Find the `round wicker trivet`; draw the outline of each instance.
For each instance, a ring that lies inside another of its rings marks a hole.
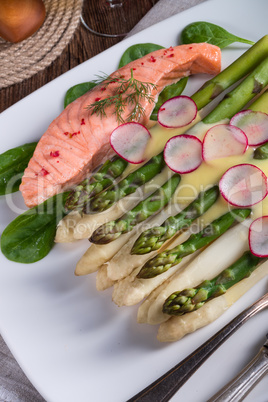
[[[40,29],[33,35],[29,38],[19,43],[14,44],[7,42],[0,38],[0,57],[1,61],[0,72],[0,89],[22,81],[32,76],[49,65],[58,57],[69,42],[80,20],[83,0],[44,0],[46,11],[46,18]]]

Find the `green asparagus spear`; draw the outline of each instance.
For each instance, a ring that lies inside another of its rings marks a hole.
[[[115,221],[111,221],[101,226],[95,231],[90,239],[91,242],[97,244],[106,244],[116,240],[119,236],[132,230],[138,223],[142,222],[157,212],[158,212],[168,203],[175,191],[181,179],[180,174],[174,174],[164,185],[156,190],[153,194],[142,201],[131,210]]]
[[[204,124],[211,124],[216,123],[220,121],[224,118],[231,118],[235,114],[241,110],[244,106],[267,86],[268,82],[268,57],[260,63],[237,87],[228,93],[226,95],[216,108],[203,119]]]
[[[128,162],[123,159],[116,156],[111,160],[107,160],[98,171],[91,176],[91,177],[84,180],[71,192],[66,202],[65,208],[69,211],[76,209],[76,210],[83,209],[84,205],[88,203],[89,199],[93,197],[108,187],[113,184],[113,180],[121,175],[122,175],[128,164]]]
[[[262,95],[258,97],[256,101],[250,105],[249,109],[255,111],[260,111],[267,114],[268,112],[268,90],[266,90]],[[253,154],[253,158],[259,160],[268,159],[268,142],[266,142],[255,149]]]
[[[163,251],[153,258],[146,262],[136,277],[145,279],[154,277],[168,270],[173,266],[178,264],[182,259],[184,257],[191,254],[200,249],[208,245],[219,237],[229,229],[234,223],[238,221],[240,222],[245,219],[250,215],[251,211],[250,209],[235,209],[226,213],[209,224],[201,231],[195,234],[192,234],[185,242],[170,250]]]
[[[248,109],[254,111],[262,112],[267,114],[268,112],[268,89],[266,89],[253,103],[252,102],[248,108]]]
[[[189,227],[193,221],[205,213],[216,201],[219,195],[219,189],[217,185],[208,190],[200,193],[197,198],[179,213],[175,216],[171,216],[164,221],[161,226],[151,228],[143,232],[136,241],[132,247],[131,254],[147,254],[154,250],[158,250],[164,243],[166,241],[173,237],[179,230]]]
[[[175,292],[167,298],[163,306],[163,312],[166,314],[179,316],[196,310],[203,306],[208,301],[223,294],[231,287],[243,279],[251,275],[251,274],[265,259],[260,257],[254,256],[250,251],[246,251],[239,259],[217,276],[211,280],[206,280],[195,288],[190,289],[186,289],[182,291]]]
[[[89,202],[89,205],[84,208],[84,212],[101,212],[109,208],[119,200],[124,197],[135,192],[137,188],[141,186],[150,180],[154,177],[161,172],[165,165],[163,154],[163,152],[152,158],[144,165],[135,171],[131,173],[125,178],[116,185],[118,186],[113,186],[108,189],[95,197]]]
[[[254,152],[253,157],[255,159],[261,160],[266,159],[268,158],[268,142],[264,143],[266,144],[261,145],[257,148],[256,148]]]
[[[251,71],[257,67],[268,55],[268,35],[265,35],[249,49],[244,53],[229,66],[216,76],[207,82],[191,97],[195,102],[199,110],[208,104],[211,100],[215,99],[218,95],[245,76]]]

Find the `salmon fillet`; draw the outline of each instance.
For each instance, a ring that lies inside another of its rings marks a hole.
[[[97,166],[114,153],[109,142],[111,132],[119,125],[112,107],[105,109],[106,117],[98,116],[88,109],[88,105],[107,97],[113,95],[118,85],[116,81],[105,87],[101,83],[70,104],[50,125],[41,138],[31,159],[24,173],[20,187],[25,203],[29,208],[41,203],[50,197],[67,189],[78,183]],[[151,95],[155,100],[164,87],[178,81],[181,78],[192,74],[203,73],[214,75],[219,73],[221,68],[221,50],[216,46],[205,43],[184,45],[166,49],[160,49],[132,62],[110,75],[117,78],[119,74],[128,80],[131,75],[131,68],[135,79],[144,82],[153,83],[157,88],[151,88]],[[141,103],[145,113],[135,120],[146,126],[148,124],[151,113],[155,105],[144,98]],[[121,116],[125,120],[129,113],[132,106],[128,105]]]

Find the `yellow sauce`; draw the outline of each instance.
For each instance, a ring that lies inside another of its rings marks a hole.
[[[162,152],[167,141],[174,136],[184,134],[188,131],[198,123],[200,122],[203,116],[202,111],[197,113],[196,118],[188,125],[180,128],[172,129],[165,128],[161,126],[161,125],[157,123],[152,126],[154,127],[149,128],[150,134],[151,134],[151,138],[148,144],[144,154],[144,158],[146,161],[150,160],[153,156],[157,155]],[[129,164],[127,168],[124,172],[124,177],[144,164],[146,162],[139,164]]]

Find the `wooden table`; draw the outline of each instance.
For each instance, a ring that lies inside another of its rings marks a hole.
[[[33,77],[22,82],[4,89],[0,90],[0,113],[21,99],[67,71],[121,41],[124,38],[106,38],[94,35],[87,31],[80,22],[80,24],[71,41],[61,55],[49,67],[33,76]],[[115,32],[125,32],[129,32],[153,6],[159,0],[125,0],[124,6],[119,11],[120,15],[120,19],[116,20]],[[107,32],[107,27],[111,25],[109,5],[105,4],[102,8],[102,16],[100,19],[96,14],[96,10],[97,0],[84,0],[84,10],[83,12],[85,19],[90,26],[94,26],[101,32]]]

